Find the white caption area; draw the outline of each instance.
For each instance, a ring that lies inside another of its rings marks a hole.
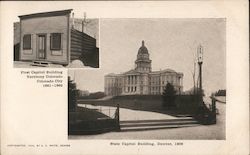
[[[67,80],[67,70],[57,69],[44,69],[38,68],[36,69],[14,69],[9,72],[7,78],[9,79],[6,83],[5,92],[6,90],[5,103],[2,110],[4,111],[2,117],[4,124],[4,128],[3,132],[5,139],[5,145],[9,149],[13,149],[13,145],[18,145],[23,144],[27,145],[21,149],[32,149],[32,147],[28,147],[28,145],[62,144],[62,143],[67,137]],[[51,86],[44,86],[44,83],[38,82],[36,80],[40,80],[42,75],[51,77],[45,79],[54,81],[53,83],[49,83]],[[27,74],[31,76],[35,75],[41,77],[37,79],[33,78],[28,78]],[[59,78],[52,78],[53,75],[55,77],[55,72]],[[54,82],[60,80],[59,84],[55,84],[59,82]],[[21,72],[27,72],[25,73],[21,74]]]

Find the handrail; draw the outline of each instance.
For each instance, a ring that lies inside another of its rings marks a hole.
[[[216,102],[225,103],[227,102],[225,100],[225,102],[218,99],[214,96],[210,96],[210,98],[215,100]]]

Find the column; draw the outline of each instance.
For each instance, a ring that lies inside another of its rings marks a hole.
[[[135,76],[131,75],[131,80],[132,78],[131,82],[132,86],[134,82],[134,77]]]

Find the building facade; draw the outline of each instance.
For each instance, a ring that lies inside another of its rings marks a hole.
[[[168,69],[163,70],[159,71],[152,71],[151,64],[152,60],[150,60],[148,49],[146,47],[144,41],[142,41],[142,46],[139,48],[136,61],[135,62],[135,68],[122,74],[116,74],[112,73],[105,76],[105,82],[104,86],[105,94],[109,96],[130,95],[158,95],[163,93],[165,87],[168,82],[172,84],[178,94],[181,94],[183,90],[183,73],[175,72],[174,70]]]
[[[74,27],[74,18],[75,17],[71,16],[72,9],[64,10],[48,12],[37,13],[19,16],[20,20],[20,35],[18,35],[20,38],[20,49],[18,54],[19,56],[18,61],[25,61],[51,63],[59,64],[63,65],[67,65],[74,60],[78,60],[82,61],[84,65],[94,67],[99,67],[99,49],[96,45],[96,39],[93,37],[85,33],[78,30]]]

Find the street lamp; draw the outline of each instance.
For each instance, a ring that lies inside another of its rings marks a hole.
[[[203,48],[200,44],[197,49],[198,60],[199,68],[199,88],[201,94],[202,92],[202,70],[203,56]]]

